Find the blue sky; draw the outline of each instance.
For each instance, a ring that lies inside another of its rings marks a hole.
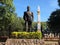
[[[26,11],[27,6],[29,5],[31,10],[34,14],[34,21],[37,22],[37,7],[40,6],[40,21],[43,22],[47,21],[51,13],[52,12],[57,9],[59,8],[58,5],[58,4],[57,0],[14,0],[13,2],[16,9],[16,11],[14,12],[16,12],[18,17],[23,17],[24,11]]]

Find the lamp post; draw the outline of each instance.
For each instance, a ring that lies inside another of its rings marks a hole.
[[[37,16],[38,14],[37,25],[37,30],[39,33],[41,29],[40,20],[40,7],[38,5]]]

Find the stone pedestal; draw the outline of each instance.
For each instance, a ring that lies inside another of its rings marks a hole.
[[[44,41],[39,39],[9,39],[7,40],[5,45],[44,45]]]

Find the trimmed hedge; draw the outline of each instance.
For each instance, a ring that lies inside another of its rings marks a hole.
[[[41,39],[42,37],[42,33],[40,32],[13,32],[11,33],[12,37],[12,38],[16,38],[25,39]]]

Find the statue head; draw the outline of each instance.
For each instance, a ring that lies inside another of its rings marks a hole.
[[[30,11],[30,6],[27,6],[27,11]]]

